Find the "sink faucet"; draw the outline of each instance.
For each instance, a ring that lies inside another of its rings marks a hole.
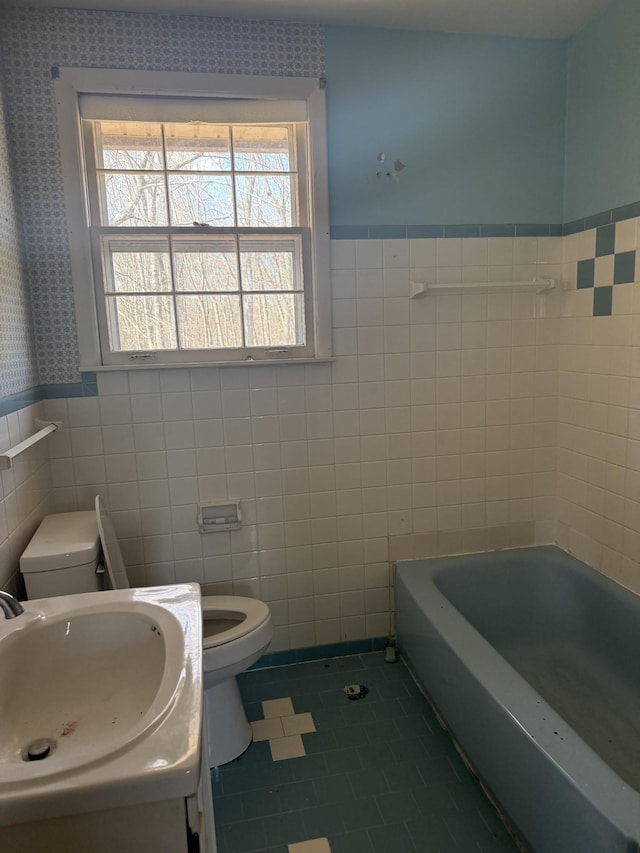
[[[6,619],[11,619],[23,613],[24,609],[18,600],[9,593],[2,590],[0,590],[0,608],[4,613]]]

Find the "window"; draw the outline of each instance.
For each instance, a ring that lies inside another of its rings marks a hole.
[[[125,90],[103,91],[110,78],[125,72],[61,69],[57,83],[58,109],[61,143],[67,142],[64,127],[74,100],[77,161],[67,155],[66,182],[79,329],[90,307],[92,336],[84,332],[83,366],[147,364],[151,365],[325,358],[329,355],[328,300],[328,248],[323,97],[318,81],[209,75],[158,75],[167,88],[154,94],[144,91],[144,79],[133,91],[130,79]],[[187,83],[191,88],[177,97],[167,84]],[[143,72],[126,72],[133,79],[148,76]],[[217,84],[223,92],[211,98]]]

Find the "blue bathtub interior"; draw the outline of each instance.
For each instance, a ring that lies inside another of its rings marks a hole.
[[[608,595],[604,596],[599,576],[593,572],[585,574],[582,564],[562,552],[548,550],[542,563],[537,552],[530,551],[518,554],[517,583],[513,582],[513,560],[497,561],[487,555],[478,555],[476,570],[469,572],[462,556],[458,565],[435,575],[436,586],[456,608],[488,641],[628,784],[640,791],[640,711],[640,621],[632,609],[624,606],[625,600],[636,601],[627,590],[607,583]]]
[[[541,853],[563,853],[575,849],[592,853],[637,852],[640,829],[640,672],[637,657],[640,644],[640,598],[552,545],[493,553],[403,562],[397,566],[397,630],[403,655],[478,771],[530,848]]]

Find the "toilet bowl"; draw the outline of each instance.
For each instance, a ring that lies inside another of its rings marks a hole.
[[[209,747],[209,766],[213,767],[228,763],[246,750],[252,740],[252,730],[247,720],[235,677],[257,661],[270,645],[273,631],[269,607],[259,600],[237,596],[204,596],[202,600],[203,622],[203,659],[205,714]],[[20,565],[29,599],[102,589],[98,556],[101,544],[109,586],[114,589],[130,587],[129,580],[113,525],[101,499],[98,495],[95,500],[95,512],[67,513],[45,517],[21,558]]]

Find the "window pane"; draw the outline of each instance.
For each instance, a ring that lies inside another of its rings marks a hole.
[[[112,351],[130,350],[137,351],[142,350],[175,349],[177,345],[173,312],[173,299],[169,296],[115,296],[107,299],[110,344]]]
[[[239,287],[235,240],[185,240],[177,238],[173,240],[174,258],[174,266],[176,281],[176,290],[183,291],[237,291]]]
[[[166,195],[163,175],[153,174],[124,174],[104,174],[99,177],[100,190],[103,212],[101,224],[108,226],[142,227],[167,225]]]
[[[265,238],[264,240],[240,240],[242,282],[243,290],[261,291],[276,290],[291,290],[302,289],[302,279],[299,267],[301,262],[299,241],[294,239],[278,241]]]
[[[96,157],[98,168],[117,170],[156,170],[163,169],[161,125],[156,123],[117,121],[100,121],[95,123]]]
[[[167,168],[171,170],[226,171],[231,171],[231,159],[229,139],[229,128],[225,126],[215,126],[204,124],[170,124],[165,124],[165,135],[167,151]]]
[[[238,226],[243,227],[291,227],[298,224],[298,217],[292,213],[292,197],[295,179],[289,176],[262,175],[236,176],[236,194],[238,217]]]
[[[141,247],[137,240],[131,248],[126,247],[122,252],[122,243],[114,252],[114,246],[110,245],[112,268],[112,280],[107,282],[107,289],[111,292],[138,292],[142,293],[171,291],[171,274],[168,249],[168,241],[165,251],[153,251],[151,247]]]
[[[240,296],[202,295],[182,295],[176,297],[177,304],[180,344],[183,349],[232,348],[239,348],[243,346],[241,326]]]
[[[172,224],[177,226],[203,223],[219,227],[229,227],[234,225],[232,186],[230,176],[174,175],[168,176]]]
[[[275,295],[255,295],[245,296],[243,300],[246,344],[251,347],[271,347],[304,345],[304,308],[302,294],[279,294]]]
[[[234,154],[234,163],[236,171],[293,171],[290,132],[289,127],[254,126],[239,126],[233,128]]]

